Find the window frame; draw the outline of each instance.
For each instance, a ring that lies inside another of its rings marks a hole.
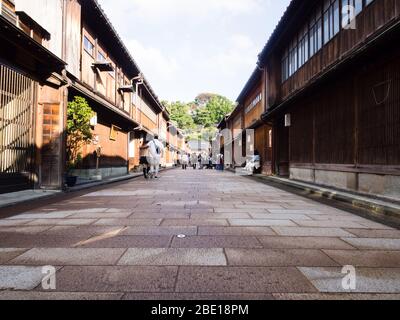
[[[290,79],[293,75],[326,45],[344,30],[343,20],[344,16],[343,9],[343,4],[349,4],[354,6],[355,10],[355,18],[359,15],[370,5],[376,0],[326,0],[314,10],[300,33],[296,34],[282,52],[281,65],[281,82],[283,83]],[[303,42],[306,36],[306,43]]]
[[[90,40],[88,36],[84,35],[83,44],[84,51],[89,54],[92,58],[94,58],[95,50],[95,46],[91,40]],[[89,50],[87,46],[87,44],[90,44],[91,46],[91,53]]]

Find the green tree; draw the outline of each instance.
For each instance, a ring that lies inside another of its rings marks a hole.
[[[223,120],[225,116],[233,111],[234,107],[234,103],[225,97],[217,95],[217,96],[212,97],[206,107],[209,111],[211,115],[211,118],[214,124],[218,124]]]
[[[201,93],[195,98],[194,102],[198,107],[202,107],[207,105],[211,99],[212,97],[216,96],[216,94],[210,93]]]
[[[170,114],[171,120],[176,123],[179,128],[183,130],[194,129],[195,125],[193,119],[190,114],[190,107],[188,104],[177,101],[178,102],[167,103],[169,102],[163,102],[167,109]]]
[[[224,117],[232,111],[234,107],[234,103],[233,103],[228,99],[222,96],[218,95],[213,95],[208,102],[205,107],[198,108],[195,112],[194,117],[194,122],[199,125],[206,127],[204,128],[214,127],[221,121],[222,121]]]
[[[90,122],[91,118],[94,116],[94,112],[90,107],[86,99],[82,97],[76,96],[72,101],[68,103],[67,114],[67,127],[66,131],[67,135],[67,151],[68,167],[71,168],[75,167],[82,158],[81,149],[85,143],[90,143],[92,139],[92,132]]]

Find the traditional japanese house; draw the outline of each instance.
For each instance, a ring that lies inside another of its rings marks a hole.
[[[243,156],[251,155],[258,151],[261,159],[261,173],[269,174],[272,172],[271,167],[272,147],[270,137],[272,133],[272,127],[262,121],[261,116],[266,110],[265,105],[266,88],[265,81],[266,74],[265,70],[257,67],[251,76],[237,99],[238,106],[241,110],[241,114],[232,120],[233,137],[238,138],[242,127],[242,152]],[[235,143],[234,147],[238,144],[239,143]]]
[[[112,25],[110,21],[96,0],[55,0],[50,2],[45,0],[32,1],[28,0],[17,0],[17,10],[26,12],[39,21],[45,26],[51,35],[48,45],[51,51],[67,63],[66,72],[68,83],[66,96],[69,102],[76,96],[84,97],[96,114],[91,123],[94,138],[91,143],[85,146],[82,151],[83,161],[73,173],[87,179],[124,175],[139,165],[139,148],[142,142],[151,139],[159,130],[159,115],[164,109],[153,90]]]
[[[47,188],[56,189],[62,187],[62,175],[65,158],[63,145],[64,141],[63,136],[64,111],[66,104],[65,91],[66,79],[63,71],[66,64],[48,49],[49,32],[27,14],[21,11],[15,12],[15,2],[11,0],[0,0],[0,37],[2,43],[0,47],[0,193],[6,193],[36,188]]]
[[[267,90],[266,111],[262,117],[265,122],[273,125],[273,173],[293,179],[390,198],[400,199],[400,48],[398,44],[400,37],[400,2],[396,0],[317,0],[307,1],[293,0],[259,57],[259,65],[267,71]]]
[[[272,146],[271,138],[272,132],[272,127],[262,121],[261,116],[265,111],[265,99],[266,89],[265,80],[266,74],[265,70],[257,67],[254,71],[237,99],[237,106],[231,114],[224,120],[226,124],[221,132],[224,137],[224,150],[226,164],[229,164],[231,158],[234,167],[240,167],[244,165],[247,157],[253,155],[256,151],[260,154],[262,166],[260,171],[266,174],[271,174]],[[222,122],[220,126],[222,130]],[[231,152],[233,156],[230,156]]]

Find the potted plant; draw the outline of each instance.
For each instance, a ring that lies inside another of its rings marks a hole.
[[[90,107],[86,99],[82,97],[76,96],[72,101],[68,103],[67,114],[67,127],[66,131],[67,137],[67,159],[66,184],[70,187],[75,186],[78,177],[73,175],[73,170],[77,168],[83,161],[81,149],[82,150],[83,145],[91,143],[93,136],[90,121],[94,115],[93,111]]]

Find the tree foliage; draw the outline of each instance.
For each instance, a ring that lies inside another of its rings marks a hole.
[[[229,99],[219,95],[208,93],[202,93],[197,96],[194,101],[189,103],[175,102],[163,102],[170,114],[172,121],[176,123],[178,127],[186,132],[188,140],[204,140],[209,141],[217,132],[216,126],[219,124],[228,113],[232,112],[234,105]]]
[[[67,147],[68,167],[71,168],[75,167],[82,157],[81,152],[82,147],[86,143],[90,143],[92,139],[92,132],[91,128],[90,121],[94,114],[86,99],[82,97],[76,96],[72,101],[68,103],[67,114],[67,127],[66,131],[67,135]]]
[[[175,123],[176,123],[179,128],[184,130],[193,129],[195,126],[193,119],[190,114],[190,108],[188,104],[184,103],[177,101],[179,102],[173,102],[171,103],[167,102],[163,102],[167,109],[170,114],[171,120]]]
[[[204,128],[214,127],[220,122],[222,121],[225,116],[233,110],[234,104],[228,99],[220,95],[216,95],[211,97],[208,103],[203,107],[199,108],[195,111],[194,118],[194,122],[199,125],[206,127]]]

